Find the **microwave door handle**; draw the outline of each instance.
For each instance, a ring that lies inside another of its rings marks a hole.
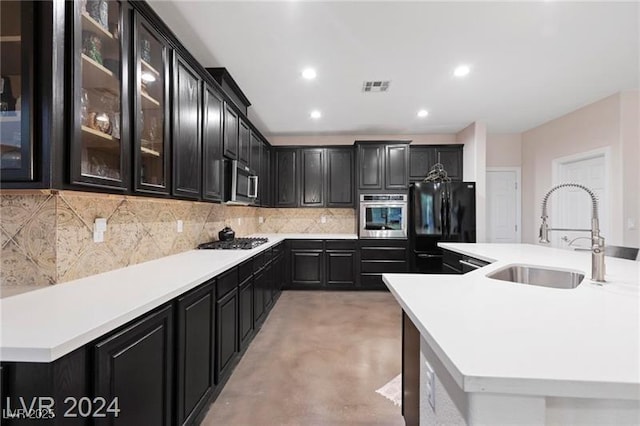
[[[258,176],[250,176],[248,180],[248,186],[249,184],[248,191],[248,197],[251,198],[257,198],[258,186]]]

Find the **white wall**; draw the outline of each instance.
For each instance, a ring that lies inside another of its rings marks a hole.
[[[520,166],[522,161],[522,135],[519,133],[511,133],[507,134],[488,134],[486,144],[486,167],[511,167]]]
[[[463,180],[476,182],[476,236],[477,242],[486,242],[486,145],[487,137],[486,124],[479,122],[474,122],[456,135],[457,143],[464,143],[463,152]]]
[[[611,149],[610,175],[608,192],[610,202],[608,208],[611,220],[611,235],[604,235],[609,244],[637,246],[640,240],[638,230],[628,230],[626,224],[628,219],[639,221],[638,190],[640,183],[637,173],[640,148],[638,137],[638,91],[624,93],[618,93],[598,101],[527,131],[522,134],[523,232],[523,242],[535,243],[539,224],[540,208],[539,204],[547,190],[552,187],[552,163],[554,159],[607,147]]]

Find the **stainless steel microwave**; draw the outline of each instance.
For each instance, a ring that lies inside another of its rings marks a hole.
[[[407,194],[360,194],[360,215],[359,236],[362,238],[407,238],[407,221],[408,215]]]
[[[231,167],[231,179],[230,198],[228,204],[248,205],[254,203],[258,195],[258,177],[248,167],[241,164],[236,160],[233,160]]]

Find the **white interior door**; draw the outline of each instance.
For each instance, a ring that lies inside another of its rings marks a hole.
[[[493,170],[487,172],[486,194],[487,198],[487,237],[489,242],[494,243],[515,243],[519,242],[519,208],[518,185],[518,172],[515,170]]]
[[[605,155],[600,154],[586,158],[559,162],[558,165],[555,184],[566,183],[576,183],[584,185],[594,191],[599,201],[598,209],[601,235],[606,238],[609,233],[608,214],[606,207],[608,203],[606,190],[607,178]],[[579,188],[562,188],[552,195],[550,200],[551,206],[549,223],[551,228],[573,228],[590,229],[592,206],[591,199],[586,192]],[[589,232],[563,231],[556,231],[551,233],[551,242],[554,247],[569,248],[569,243],[576,238],[585,237],[574,241],[572,247],[581,247],[586,248],[590,247]]]

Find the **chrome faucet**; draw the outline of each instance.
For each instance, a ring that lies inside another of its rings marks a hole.
[[[596,196],[592,190],[585,186],[573,183],[564,183],[551,188],[544,197],[542,203],[542,213],[541,217],[542,221],[539,232],[539,243],[550,243],[548,236],[549,231],[570,231],[591,232],[592,271],[592,280],[598,282],[605,282],[605,273],[604,250],[605,246],[604,239],[600,234],[598,215],[598,201]],[[548,215],[547,210],[548,199],[553,192],[559,189],[567,187],[572,187],[581,189],[587,192],[591,198],[592,202],[592,208],[591,229],[554,228],[550,228],[547,224]]]

